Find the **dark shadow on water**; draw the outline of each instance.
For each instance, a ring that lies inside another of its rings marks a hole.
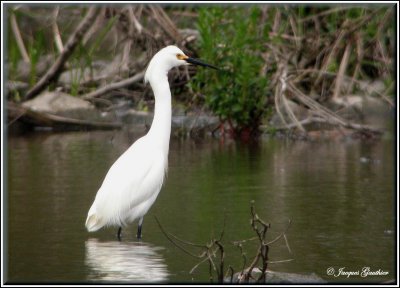
[[[138,242],[100,241],[97,239],[88,239],[85,243],[85,265],[89,268],[88,279],[86,280],[100,282],[106,281],[115,282],[163,282],[168,280],[168,275],[167,266],[162,256],[158,251],[164,249],[144,242]]]

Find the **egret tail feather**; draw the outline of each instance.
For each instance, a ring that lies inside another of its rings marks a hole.
[[[86,223],[85,225],[88,231],[90,232],[94,232],[98,230],[104,226],[104,225],[101,220],[101,218],[97,217],[96,213],[91,215],[89,215],[86,221]]]

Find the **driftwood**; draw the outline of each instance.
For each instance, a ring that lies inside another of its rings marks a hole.
[[[20,121],[24,123],[32,126],[43,127],[49,127],[56,130],[60,129],[65,130],[92,130],[96,129],[107,130],[121,128],[123,124],[119,123],[114,123],[94,121],[75,119],[56,115],[44,112],[40,112],[32,110],[9,101],[7,105],[7,114],[9,120],[8,125],[10,125],[16,121]]]
[[[69,38],[65,45],[63,50],[55,62],[43,77],[36,83],[34,87],[28,91],[25,97],[25,101],[31,99],[41,92],[52,82],[56,81],[59,76],[60,75],[67,60],[73,52],[77,45],[84,35],[88,30],[93,23],[98,14],[97,13],[98,9],[94,6],[89,8],[88,12],[85,17],[78,26],[74,32]]]

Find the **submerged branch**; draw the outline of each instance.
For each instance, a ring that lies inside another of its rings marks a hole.
[[[203,256],[203,254],[199,255],[196,255],[191,252],[175,242],[176,241],[173,241],[170,235],[170,233],[166,232],[159,221],[157,217],[155,217],[157,223],[160,229],[167,239],[175,246],[187,254],[193,257],[198,258],[202,258]]]
[[[293,259],[270,261],[268,257],[270,245],[278,240],[283,236],[289,251],[291,253],[285,234],[289,228],[290,222],[283,233],[272,241],[267,243],[266,238],[268,229],[270,228],[270,224],[266,222],[257,215],[254,206],[254,201],[251,202],[251,225],[252,229],[258,236],[244,240],[232,242],[234,246],[239,248],[243,261],[242,266],[236,274],[232,265],[226,264],[226,260],[227,250],[222,241],[225,231],[225,217],[223,227],[219,239],[213,239],[206,244],[202,245],[195,244],[180,239],[170,233],[166,232],[156,217],[156,220],[162,232],[172,244],[187,254],[196,258],[201,259],[190,270],[189,274],[193,274],[196,269],[203,263],[208,263],[210,281],[212,282],[215,275],[219,283],[230,282],[248,283],[251,281],[255,281],[259,283],[265,283],[268,265],[274,263],[280,263],[292,261]],[[242,243],[252,240],[258,240],[259,244],[258,248],[249,266],[246,267],[247,259],[246,253],[243,250]],[[180,242],[193,247],[202,248],[203,252],[197,256],[174,241],[173,237]]]

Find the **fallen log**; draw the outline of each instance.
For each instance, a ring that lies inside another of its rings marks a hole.
[[[67,131],[76,130],[106,130],[117,129],[122,127],[122,123],[93,121],[78,119],[70,118],[62,116],[52,114],[44,112],[35,111],[12,102],[8,102],[7,107],[8,125],[12,124],[16,121],[20,121],[29,126],[36,127],[46,127],[51,128],[54,130],[69,130]]]

